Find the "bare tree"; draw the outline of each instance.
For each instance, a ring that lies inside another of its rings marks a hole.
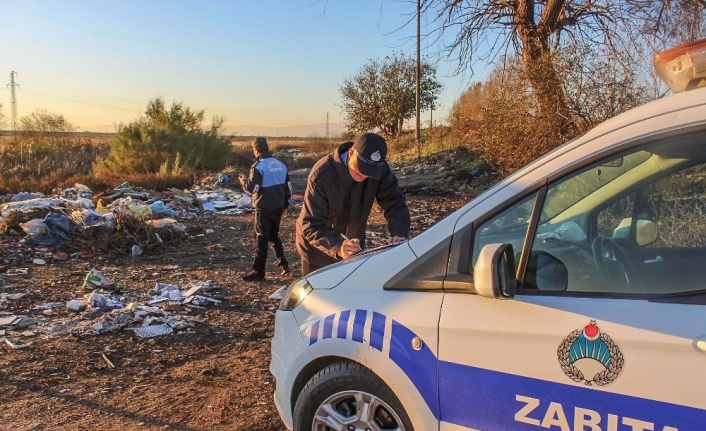
[[[442,54],[457,62],[457,72],[470,69],[478,62],[492,63],[501,56],[516,55],[521,59],[538,106],[547,122],[546,126],[553,128],[563,137],[575,134],[573,122],[564,115],[567,111],[567,98],[562,85],[554,54],[559,48],[577,45],[606,47],[611,53],[629,57],[646,44],[656,46],[692,40],[704,34],[706,0],[623,0],[619,1],[597,0],[424,0],[422,9],[434,16],[434,29],[430,35],[443,45]],[[627,62],[633,58],[624,58]]]

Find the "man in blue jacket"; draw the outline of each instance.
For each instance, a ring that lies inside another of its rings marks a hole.
[[[278,262],[279,270],[281,275],[289,274],[288,262],[285,257],[283,248],[279,233],[281,217],[286,216],[291,194],[291,182],[286,166],[281,162],[273,157],[269,150],[267,140],[263,137],[258,137],[252,144],[255,160],[248,177],[241,174],[239,178],[241,185],[245,191],[252,194],[252,205],[256,209],[254,225],[254,230],[257,246],[253,266],[253,272],[241,278],[245,281],[264,281],[268,250],[268,242],[272,243]]]

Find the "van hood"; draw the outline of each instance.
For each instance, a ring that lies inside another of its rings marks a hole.
[[[365,262],[372,257],[394,248],[406,242],[390,245],[386,245],[365,250],[357,255],[347,259],[332,264],[313,272],[306,277],[313,289],[332,289],[340,284],[350,275]]]

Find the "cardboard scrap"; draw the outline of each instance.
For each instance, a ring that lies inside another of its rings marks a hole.
[[[0,317],[0,326],[11,326],[19,322],[22,318],[21,316],[10,316],[8,317]]]

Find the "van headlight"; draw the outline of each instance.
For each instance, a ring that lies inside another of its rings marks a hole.
[[[283,296],[279,306],[279,310],[286,311],[291,311],[305,299],[313,289],[306,279],[300,279],[289,286]]]

